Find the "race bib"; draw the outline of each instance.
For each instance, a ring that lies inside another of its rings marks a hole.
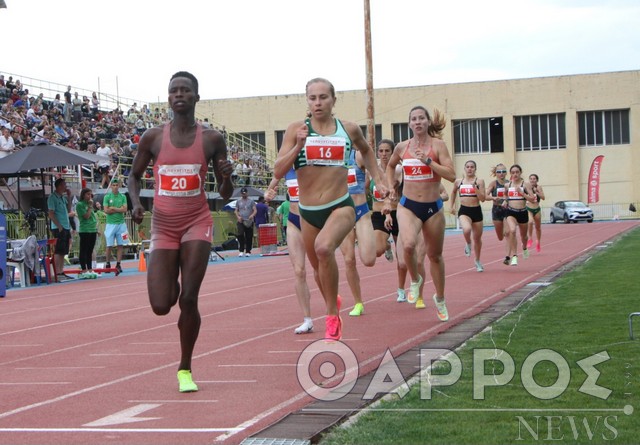
[[[505,191],[504,187],[501,187],[496,189],[496,196],[499,198],[504,198],[505,196]]]
[[[476,192],[475,187],[471,184],[461,184],[459,190],[460,196],[476,196]]]
[[[199,174],[200,168],[200,164],[182,164],[178,165],[161,165],[158,169],[158,196],[185,197],[196,196],[201,193],[201,179]]]
[[[286,179],[286,184],[290,199],[291,202],[298,202],[299,200],[299,188],[297,179],[288,179],[287,181]]]
[[[350,188],[357,187],[358,183],[356,175],[356,171],[355,168],[349,168],[348,171],[347,182],[348,188]]]
[[[345,155],[346,139],[342,137],[308,137],[306,140],[305,149],[306,161],[307,165],[338,166],[343,166],[345,162]]]
[[[382,202],[384,201],[384,199],[375,185],[374,184],[373,191],[373,198],[375,201]]]
[[[508,192],[508,197],[511,199],[515,199],[515,200],[524,198],[522,194],[520,192],[519,188],[513,187],[509,187]]]
[[[433,172],[430,166],[426,165],[421,161],[417,159],[406,159],[402,161],[402,165],[404,176],[404,181],[421,181],[433,179]]]

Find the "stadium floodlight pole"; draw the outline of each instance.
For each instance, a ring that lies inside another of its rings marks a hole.
[[[370,8],[370,0],[364,0],[364,17],[365,39],[366,78],[367,119],[367,133],[369,145],[375,150],[376,144],[375,140],[376,134],[375,135],[374,105],[373,82],[372,54],[371,35]]]

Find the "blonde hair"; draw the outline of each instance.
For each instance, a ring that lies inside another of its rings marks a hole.
[[[495,177],[497,176],[496,172],[498,168],[498,167],[503,166],[505,169],[506,171],[506,165],[502,163],[499,163],[492,167],[491,166],[490,172],[491,176]]]

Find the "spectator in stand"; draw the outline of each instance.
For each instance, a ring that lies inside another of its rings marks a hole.
[[[20,95],[18,94],[17,89],[14,88],[10,90],[11,92],[10,98],[12,102],[13,103],[14,103],[20,99]]]
[[[127,117],[131,117],[132,116],[137,117],[138,112],[137,108],[137,104],[135,101],[132,106],[130,108],[127,113]]]
[[[62,103],[61,102],[60,94],[58,93],[57,92],[53,101],[53,108],[62,111],[64,110],[64,107]]]
[[[15,84],[12,76],[9,76],[7,80],[5,85],[9,90],[13,90],[15,88]]]
[[[20,95],[22,95],[24,94],[25,90],[20,80],[18,78],[15,82],[15,87]],[[28,94],[28,89],[27,92]]]
[[[66,130],[64,122],[58,121],[54,124],[54,129],[57,135],[58,135],[57,142],[61,144],[66,144],[69,140],[70,135],[69,134]],[[86,146],[85,149],[86,151]]]
[[[64,101],[63,110],[64,118],[65,122],[71,122],[72,120],[72,96],[70,91],[72,86],[68,85],[67,90],[64,94]]]
[[[83,118],[89,118],[90,116],[90,111],[89,106],[90,108],[90,102],[88,97],[87,96],[83,96],[81,108]]]
[[[35,126],[43,122],[43,120],[39,115],[40,107],[35,103],[31,105],[31,106],[28,110],[26,116],[28,125],[33,126]]]
[[[137,134],[142,135],[146,129],[146,125],[144,119],[143,114],[138,114],[138,116],[135,122],[135,126]]]
[[[110,146],[106,145],[106,141],[103,137],[100,141],[100,145],[96,151],[96,155],[105,157],[106,159],[97,162],[97,170],[101,177],[101,188],[108,188],[109,184],[109,172],[111,161],[112,151]]]
[[[83,105],[82,99],[79,98],[78,92],[74,92],[74,97],[72,101],[73,119],[73,123],[77,123],[81,122],[82,118],[82,103]]]
[[[35,136],[33,141],[37,144],[44,143],[49,143],[51,138],[49,137],[51,136],[49,127],[44,125],[40,125],[42,126],[38,127],[38,131]]]
[[[98,115],[100,102],[97,96],[97,92],[93,92],[92,95],[90,108],[91,112],[91,117],[96,120],[97,115]]]
[[[2,130],[2,135],[0,135],[0,158],[3,158],[14,152],[16,148],[14,140],[9,129],[5,127]]]
[[[23,147],[21,135],[17,132],[15,128],[9,131],[11,132],[9,133],[12,138],[14,142],[15,150],[18,150]]]
[[[78,144],[79,148],[79,150],[83,151],[87,151],[91,142],[90,136],[88,131],[84,131],[82,135]]]

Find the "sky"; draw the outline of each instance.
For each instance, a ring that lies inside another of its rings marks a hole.
[[[5,0],[8,8],[0,10],[0,33],[4,38],[3,53],[0,57],[0,72],[63,84],[85,90],[103,92],[144,102],[166,101],[168,81],[173,73],[182,70],[191,71],[199,80],[202,100],[304,93],[306,81],[317,76],[329,79],[338,91],[366,89],[364,0],[118,0],[100,1],[74,0]],[[633,70],[640,69],[640,2],[636,0],[370,0],[373,88],[385,88]]]

